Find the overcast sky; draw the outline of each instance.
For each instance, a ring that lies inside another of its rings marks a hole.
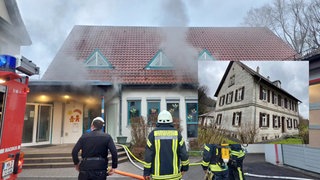
[[[40,68],[40,75],[35,78],[40,79],[52,60],[70,32],[74,25],[97,25],[120,26],[181,26],[230,27],[241,26],[244,17],[249,9],[253,7],[260,7],[266,3],[270,3],[269,0],[187,0],[181,1],[177,0],[16,0],[23,20],[32,41],[32,45],[22,48],[21,54],[36,63]]]
[[[245,64],[251,68],[251,69],[256,70],[256,67],[259,66],[259,71],[261,75],[265,77],[269,76],[271,81],[280,80],[282,88],[302,102],[299,106],[300,114],[305,118],[309,118],[309,62],[301,61],[241,61]],[[198,70],[199,84],[204,85],[208,87],[208,96],[216,99],[214,95],[221,80],[224,74],[229,63],[229,61],[209,61],[205,62],[203,61],[198,63]]]

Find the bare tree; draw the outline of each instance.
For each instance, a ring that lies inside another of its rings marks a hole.
[[[295,51],[301,55],[309,49],[314,49],[320,47],[319,40],[320,36],[320,10],[319,12],[320,4],[320,0],[274,0],[271,4],[267,4],[259,8],[253,8],[248,11],[246,16],[244,19],[243,25],[247,25],[253,27],[266,27],[273,31],[277,35],[290,45]]]
[[[237,134],[241,142],[241,143],[248,144],[254,143],[259,132],[259,128],[255,128],[253,124],[251,122],[247,122],[239,128]]]
[[[312,1],[308,8],[309,15],[308,19],[309,21],[309,25],[310,33],[308,34],[309,38],[308,36],[309,41],[308,42],[310,47],[314,48],[312,49],[319,48],[320,46],[320,9],[320,0],[316,0]]]
[[[219,144],[226,143],[227,137],[228,137],[227,134],[226,130],[221,127],[217,126],[217,125],[215,122],[215,120],[211,120],[211,122],[207,122],[201,125],[199,125],[198,132],[198,145],[201,146],[204,144]]]

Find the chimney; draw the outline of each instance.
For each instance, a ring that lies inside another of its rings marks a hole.
[[[256,71],[259,75],[259,70],[260,70],[259,66],[257,66]]]

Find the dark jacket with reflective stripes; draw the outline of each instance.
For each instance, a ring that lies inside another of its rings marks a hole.
[[[221,156],[221,147],[215,144],[205,144],[204,146],[203,157],[202,166],[203,170],[207,170],[209,168],[212,172],[216,172],[223,171],[227,170],[227,166],[225,165]]]
[[[172,125],[166,124],[161,124],[156,129],[151,132],[148,137],[147,142],[145,153],[145,160],[146,164],[144,166],[144,176],[149,176],[151,175],[153,179],[181,179],[181,171],[187,171],[189,167],[189,161],[185,143],[180,132],[175,129]]]

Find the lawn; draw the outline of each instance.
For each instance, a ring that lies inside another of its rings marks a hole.
[[[303,144],[303,142],[301,138],[286,138],[288,139],[284,139],[277,141],[270,142],[270,144]]]

